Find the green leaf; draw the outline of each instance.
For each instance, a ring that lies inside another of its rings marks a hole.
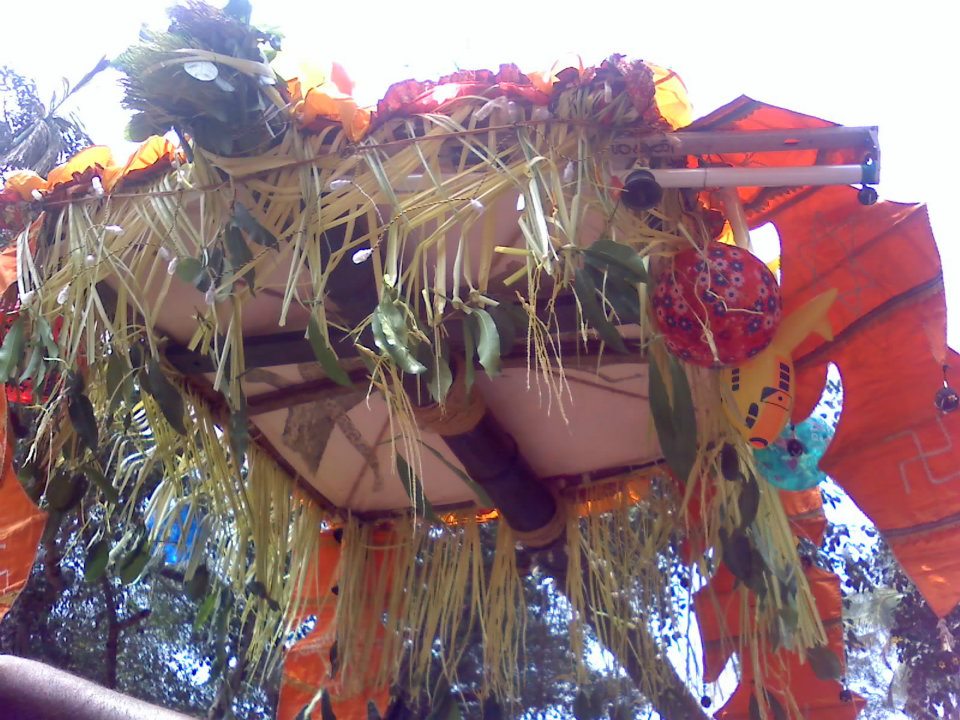
[[[162,134],[166,130],[161,130],[148,116],[146,113],[136,113],[131,118],[125,129],[125,138],[131,142],[143,142],[148,139],[151,135]]]
[[[333,710],[329,691],[323,690],[320,706],[321,706],[321,720],[336,720],[336,716]]]
[[[118,575],[123,584],[128,585],[136,582],[141,577],[151,558],[149,547],[147,540],[143,539],[124,557],[119,566]]]
[[[453,383],[453,377],[448,360],[441,352],[438,356],[431,352],[431,365],[429,369],[428,380],[428,388],[432,398],[439,403],[445,399]]]
[[[228,422],[228,433],[231,450],[238,468],[241,466],[245,458],[250,437],[246,403],[244,398],[239,407],[235,410],[231,411]]]
[[[619,332],[606,316],[602,307],[597,298],[597,289],[589,272],[578,268],[575,272],[574,292],[579,302],[583,315],[589,326],[597,331],[601,339],[615,351],[626,355],[627,349]]]
[[[721,452],[721,472],[724,478],[731,481],[739,479],[741,475],[739,458],[735,447],[729,443],[724,443]]]
[[[69,473],[65,468],[61,468],[51,479],[46,489],[46,501],[49,508],[57,513],[67,513],[77,506],[87,489],[85,478],[81,475]]]
[[[503,711],[499,702],[494,697],[488,697],[483,704],[483,709],[482,720],[503,720]]]
[[[478,329],[478,354],[480,362],[489,377],[493,378],[500,374],[501,354],[502,350],[500,336],[495,322],[490,313],[483,309],[477,308],[473,310],[472,316],[476,318]]]
[[[194,623],[194,631],[198,630],[204,626],[209,620],[215,610],[217,602],[217,593],[209,593],[199,608]]]
[[[120,501],[120,495],[109,480],[105,476],[98,466],[90,463],[83,466],[83,470],[86,478],[94,484],[103,494],[108,503],[115,504]]]
[[[191,578],[185,584],[186,592],[189,598],[197,602],[206,597],[209,591],[210,581],[210,575],[207,566],[204,564],[198,567]]]
[[[134,389],[132,373],[125,359],[118,351],[114,350],[109,356],[107,365],[106,378],[108,395],[110,400],[108,412],[112,415],[121,402],[129,403],[133,395]]]
[[[600,267],[606,269],[617,270],[624,276],[630,279],[635,283],[646,283],[648,279],[648,274],[642,258],[637,252],[630,247],[612,240],[603,238],[598,240],[584,251],[585,259],[596,267]]]
[[[597,720],[597,715],[594,714],[594,708],[589,695],[585,690],[582,689],[577,692],[573,702],[573,714],[576,720]]]
[[[488,311],[495,322],[499,334],[500,356],[509,354],[516,345],[520,335],[525,333],[529,320],[524,310],[515,304],[502,302],[499,306],[491,307]]]
[[[591,277],[596,287],[603,289],[603,294],[615,311],[621,323],[632,323],[636,324],[640,322],[640,299],[637,285],[617,274],[588,265],[584,269]]]
[[[236,270],[242,268],[252,261],[254,257],[247,244],[242,232],[239,227],[231,223],[225,233],[225,244],[229,261]],[[252,294],[255,289],[255,268],[251,267],[242,275]]]
[[[696,461],[697,449],[696,419],[688,382],[681,366],[668,355],[665,360],[669,365],[674,394],[672,404],[658,364],[653,357],[649,363],[649,396],[650,407],[661,448],[668,466],[680,480],[687,481]]]
[[[807,650],[807,657],[814,674],[821,680],[827,681],[841,679],[843,672],[842,664],[838,657],[832,650],[825,646],[817,646]]]
[[[328,377],[339,385],[346,387],[354,387],[348,374],[339,363],[339,359],[334,351],[329,345],[315,316],[311,314],[308,323],[307,335],[315,356]]]
[[[181,259],[177,264],[176,269],[176,275],[185,282],[197,288],[199,291],[204,292],[209,288],[211,282],[210,277],[202,263],[196,258],[189,257]]]
[[[151,358],[147,364],[145,371],[141,377],[141,386],[157,403],[166,420],[179,435],[187,435],[184,423],[184,406],[183,399],[179,391],[166,377],[163,373],[156,358]]]
[[[278,240],[273,234],[257,221],[246,207],[242,204],[238,202],[234,204],[234,211],[232,219],[233,224],[246,232],[251,241],[258,245],[275,249],[279,247]]]
[[[92,403],[86,395],[71,395],[68,399],[68,414],[72,424],[81,442],[94,453],[97,451],[99,437],[97,424]]]
[[[464,353],[465,361],[463,369],[466,392],[469,394],[475,381],[475,371],[474,360],[476,356],[476,342],[471,321],[467,317],[462,323],[462,328],[464,344]],[[502,334],[501,336],[501,348],[502,346]]]
[[[59,358],[59,348],[53,336],[52,329],[48,321],[42,317],[37,317],[34,321],[34,326],[39,336],[49,358]]]
[[[105,537],[92,545],[87,551],[84,562],[84,581],[89,584],[97,582],[104,574],[109,561],[111,547],[109,542]]]
[[[389,356],[397,367],[408,374],[421,374],[427,371],[427,367],[418,361],[407,345],[407,340],[409,334],[404,315],[398,306],[386,296],[374,311],[372,318],[371,327],[377,347]]]
[[[758,512],[760,500],[760,489],[758,484],[752,476],[746,477],[741,485],[740,492],[738,499],[738,506],[741,519],[740,524],[741,528],[746,529],[755,519]]]
[[[417,515],[435,522],[441,522],[424,492],[422,481],[398,451],[395,457],[396,468],[404,488],[410,499]]]
[[[451,470],[463,482],[472,490],[483,508],[492,508],[496,506],[483,487],[463,471],[446,458],[436,449],[426,443],[420,439],[420,444]]]
[[[34,345],[31,350],[29,359],[25,368],[18,380],[18,384],[22,384],[31,378],[35,376],[40,369],[43,358],[43,353],[40,345]]]
[[[269,593],[263,582],[258,580],[254,580],[247,584],[246,589],[248,593],[260,599],[265,601],[272,610],[277,611],[281,609],[279,604]]]
[[[0,383],[8,383],[15,374],[23,353],[24,341],[24,321],[22,317],[18,317],[10,327],[0,347]]]
[[[743,532],[736,531],[723,542],[722,555],[723,561],[734,576],[745,584],[749,581],[753,572],[752,566],[754,555],[752,546],[747,536]]]

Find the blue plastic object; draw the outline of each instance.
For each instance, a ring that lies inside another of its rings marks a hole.
[[[769,447],[755,451],[755,458],[762,474],[771,484],[781,489],[792,491],[808,490],[816,486],[826,478],[825,474],[819,470],[818,463],[826,451],[833,436],[833,428],[824,420],[816,416],[811,416],[793,428],[789,427]]]

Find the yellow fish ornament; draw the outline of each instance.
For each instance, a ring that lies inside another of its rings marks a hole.
[[[792,353],[811,332],[816,332],[828,341],[834,338],[827,314],[837,295],[837,289],[830,289],[813,298],[783,319],[770,345],[756,356],[740,366],[723,369],[721,378],[723,407],[730,421],[755,448],[765,448],[778,437],[786,425],[792,412],[795,395],[794,387],[795,375]]]

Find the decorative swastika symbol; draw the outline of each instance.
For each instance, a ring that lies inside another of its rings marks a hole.
[[[892,435],[885,439],[884,444],[907,436],[913,443],[917,451],[916,455],[900,462],[899,466],[901,479],[903,483],[906,494],[911,494],[909,479],[909,468],[916,464],[920,464],[927,480],[934,485],[940,485],[951,481],[960,478],[960,469],[946,475],[936,476],[931,470],[929,460],[936,457],[951,453],[954,448],[951,434],[944,424],[941,416],[937,413],[935,420],[945,443],[942,447],[932,448],[926,448],[914,429]]]

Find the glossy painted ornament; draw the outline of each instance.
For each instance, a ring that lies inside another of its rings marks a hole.
[[[780,322],[782,310],[780,288],[772,272],[761,261],[746,250],[719,242],[712,242],[702,251],[691,249],[680,252],[658,278],[652,298],[654,318],[670,352],[682,360],[705,367],[719,367],[739,364],[760,353],[770,344]]]
[[[756,450],[754,455],[762,475],[772,484],[781,489],[793,491],[809,490],[827,478],[825,474],[819,470],[818,463],[826,451],[833,436],[833,428],[824,420],[815,416],[811,416],[791,430],[787,430],[774,442],[764,449]]]
[[[815,331],[826,339],[833,339],[827,313],[837,294],[837,290],[829,290],[814,298],[784,319],[770,345],[757,356],[741,365],[722,370],[721,395],[728,419],[755,448],[763,448],[773,442],[784,429],[792,413],[795,395],[795,371],[791,355],[795,349],[810,333]]]

